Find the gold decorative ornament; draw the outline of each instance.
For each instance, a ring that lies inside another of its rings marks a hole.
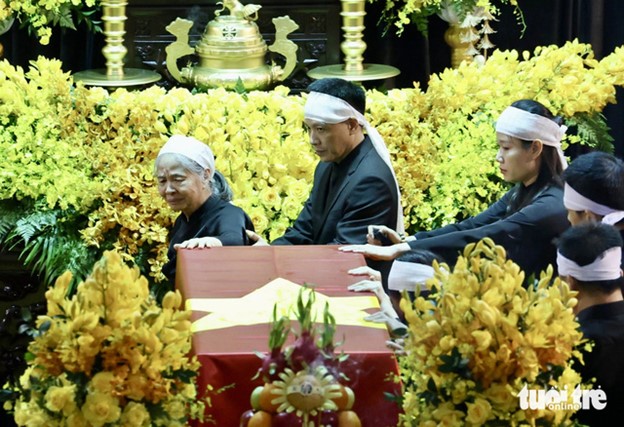
[[[81,81],[86,85],[97,86],[117,87],[136,86],[150,84],[162,79],[160,74],[150,70],[130,68],[124,68],[124,58],[128,52],[124,44],[126,14],[125,10],[128,0],[101,0],[102,20],[104,24],[105,45],[102,52],[106,60],[106,69],[87,70],[73,74],[74,80]]]
[[[458,68],[463,61],[471,62],[475,57],[469,52],[474,49],[469,41],[463,40],[464,29],[455,24],[449,24],[449,28],[444,32],[444,39],[451,49],[451,66],[454,68]]]
[[[383,79],[393,77],[399,74],[400,70],[392,66],[381,64],[365,64],[363,61],[363,55],[367,46],[363,39],[365,10],[365,0],[341,0],[341,15],[343,19],[343,24],[342,29],[344,33],[344,40],[341,44],[341,49],[344,55],[344,64],[329,65],[317,67],[309,71],[308,74],[311,78],[318,79],[328,77],[337,77],[353,81],[362,81]]]
[[[290,75],[296,66],[297,45],[286,37],[300,26],[287,16],[277,17],[272,20],[275,27],[275,41],[267,50],[283,55],[287,60],[283,68],[276,64],[267,65],[266,60],[267,46],[255,22],[258,17],[259,5],[251,4],[243,5],[237,0],[224,0],[222,8],[215,13],[216,18],[209,22],[198,45],[193,49],[189,44],[189,31],[193,24],[192,21],[178,18],[166,27],[167,31],[176,37],[176,41],[166,47],[167,56],[166,61],[167,69],[176,81],[204,89],[222,87],[233,89],[241,83],[246,90],[259,90],[267,88],[274,83],[282,81]],[[181,71],[177,64],[178,59],[196,52],[200,59],[198,65],[184,67]],[[227,9],[230,14],[221,14]]]

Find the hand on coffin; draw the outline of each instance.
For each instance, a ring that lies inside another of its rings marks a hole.
[[[410,250],[409,244],[401,243],[390,246],[378,246],[369,244],[361,245],[349,245],[340,247],[339,250],[346,252],[362,253],[364,256],[373,260],[384,260],[388,261],[394,259],[401,254]]]
[[[370,291],[374,292],[378,299],[380,304],[381,312],[366,317],[365,320],[375,321],[375,317],[370,316],[378,316],[385,315],[384,319],[379,322],[386,322],[386,318],[393,319],[398,319],[398,315],[394,308],[390,299],[383,289],[381,282],[366,280],[364,280],[348,286],[348,290],[359,292],[366,291]]]
[[[174,244],[174,249],[187,248],[192,249],[197,248],[197,249],[223,246],[221,241],[217,238],[213,237],[203,237],[199,238],[193,238],[185,241],[179,244]]]
[[[250,241],[251,243],[252,241],[252,246],[269,246],[269,243],[265,240],[258,234],[253,231],[249,230],[246,230],[246,233]]]
[[[396,313],[392,308],[390,313],[384,309],[385,310],[377,312],[365,317],[365,320],[377,323],[385,323],[391,335],[395,337],[400,337],[404,336],[407,332],[407,326],[398,320]]]
[[[366,291],[371,291],[375,293],[380,300],[385,294],[381,282],[377,281],[369,280],[363,280],[348,286],[347,289],[351,291],[359,292]]]
[[[348,274],[356,276],[362,275],[364,276],[368,276],[370,280],[374,281],[381,282],[381,273],[378,271],[371,268],[367,266],[361,266],[348,271]],[[357,289],[352,289],[355,290]]]
[[[404,346],[404,339],[400,338],[395,339],[386,341],[386,346],[391,349],[394,350],[395,353],[399,355],[404,355],[406,354]]]

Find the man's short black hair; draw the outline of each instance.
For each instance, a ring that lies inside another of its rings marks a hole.
[[[569,228],[561,234],[557,241],[558,251],[566,258],[574,262],[581,267],[591,264],[602,254],[607,250],[616,247],[622,247],[623,241],[619,231],[613,226],[598,222],[587,222],[576,226]],[[615,280],[595,281],[593,282],[581,281],[575,278],[579,285],[587,287],[591,286],[606,292],[610,292],[624,283],[621,277]]]
[[[604,152],[596,151],[581,155],[572,161],[568,168],[563,173],[563,180],[576,191],[592,201],[616,210],[624,210],[624,162],[613,155]]]
[[[440,263],[446,262],[443,259],[443,258],[432,252],[428,250],[422,249],[413,249],[409,251],[404,253],[397,258],[396,261],[399,261],[417,263],[427,265],[432,265],[434,260],[438,261]]]
[[[325,78],[312,82],[307,88],[308,91],[322,93],[339,98],[345,101],[362,114],[365,114],[366,104],[366,97],[364,89],[360,86],[352,82],[338,78]]]

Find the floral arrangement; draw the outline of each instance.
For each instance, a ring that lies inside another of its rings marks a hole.
[[[552,269],[544,272],[536,284],[524,287],[524,274],[515,263],[506,259],[505,250],[488,239],[467,246],[452,271],[448,266],[434,264],[435,277],[426,284],[433,292],[431,299],[419,297],[412,304],[406,297],[400,302],[410,329],[405,345],[406,355],[400,358],[400,374],[405,387],[401,425],[410,426],[552,425],[562,426],[574,424],[569,419],[574,410],[556,408],[521,410],[518,396],[523,388],[543,390],[558,389],[574,390],[581,381],[580,375],[572,368],[574,358],[582,359],[579,349],[583,341],[572,308],[577,302],[567,284],[552,276]]]
[[[40,58],[25,71],[0,61],[0,190],[0,236],[11,235],[28,246],[24,256],[39,261],[40,272],[50,272],[51,282],[69,267],[81,279],[106,249],[114,249],[136,263],[144,274],[156,282],[162,281],[161,268],[166,259],[167,234],[176,215],[158,195],[153,174],[153,161],[169,134],[191,135],[209,144],[216,156],[216,167],[225,175],[234,192],[234,202],[249,214],[257,230],[269,240],[281,235],[296,218],[309,193],[317,158],[310,148],[302,120],[305,95],[291,95],[285,86],[268,92],[236,93],[218,89],[195,94],[181,87],[167,91],[158,87],[132,92],[122,89],[113,92],[74,84],[70,74],[62,70],[61,63]],[[616,88],[624,86],[624,47],[597,61],[589,45],[571,41],[563,46],[538,47],[534,52],[495,51],[484,65],[469,63],[432,75],[427,88],[396,89],[385,93],[373,90],[367,92],[367,119],[382,134],[388,146],[403,195],[403,205],[408,231],[431,229],[478,213],[508,190],[494,162],[496,142],[492,126],[499,113],[517,99],[532,98],[548,106],[556,114],[563,116],[570,129],[563,144],[586,144],[609,151],[610,140],[600,111],[615,100]]]
[[[52,27],[57,26],[76,30],[75,23],[85,22],[91,30],[98,30],[97,22],[93,21],[91,17],[96,10],[100,0],[22,0],[18,1],[0,0],[0,21],[12,19],[17,19],[23,27],[27,27],[30,32],[35,34],[42,45],[48,45],[52,32]]]
[[[428,19],[433,15],[438,15],[449,22],[461,23],[468,16],[474,13],[481,15],[495,16],[500,12],[496,4],[514,5],[514,12],[518,17],[519,21],[524,25],[522,13],[517,0],[394,0],[369,0],[370,2],[383,1],[384,7],[381,19],[386,22],[386,30],[393,26],[399,35],[403,32],[405,25],[415,24],[419,31],[426,35]]]
[[[295,312],[300,328],[292,345],[283,347],[289,335],[289,320],[287,316],[277,317],[277,305],[274,306],[272,326],[269,337],[269,352],[265,355],[259,373],[264,383],[253,391],[250,399],[252,408],[241,415],[240,427],[262,426],[264,427],[279,426],[334,427],[357,427],[362,426],[359,417],[352,409],[355,399],[352,389],[343,383],[348,379],[340,372],[340,364],[347,356],[334,354],[334,346],[335,320],[325,304],[323,316],[323,329],[318,337],[315,326],[314,309],[315,294],[313,290],[303,287],[299,294]]]
[[[199,361],[188,356],[191,346],[190,311],[181,310],[181,296],[179,292],[166,294],[160,307],[150,295],[147,280],[139,274],[137,269],[127,267],[116,252],[106,252],[89,277],[79,285],[76,293],[69,300],[67,296],[71,275],[68,271],[46,292],[47,314],[38,318],[36,336],[29,346],[28,367],[20,379],[17,398],[13,406],[15,422],[20,426],[42,427],[59,426],[99,427],[104,426],[184,426],[189,417],[203,419],[205,404],[196,398],[196,388],[193,381],[199,367]]]

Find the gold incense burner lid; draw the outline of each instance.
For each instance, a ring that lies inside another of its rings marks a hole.
[[[255,22],[261,6],[252,4],[243,5],[237,0],[224,0],[222,9],[215,13],[216,18],[208,23],[200,41],[194,49],[188,45],[188,34],[193,22],[179,18],[165,28],[176,37],[176,41],[166,47],[168,70],[177,81],[204,89],[222,87],[233,89],[241,83],[246,90],[264,89],[288,77],[292,72],[296,64],[297,44],[287,39],[287,35],[296,30],[299,26],[287,16],[272,19],[276,30],[274,43],[268,48]],[[177,64],[179,57],[195,53],[200,57],[199,63],[179,70]],[[266,59],[267,50],[283,55],[287,60],[284,68],[274,64],[268,65]],[[221,15],[227,9],[229,14]]]

